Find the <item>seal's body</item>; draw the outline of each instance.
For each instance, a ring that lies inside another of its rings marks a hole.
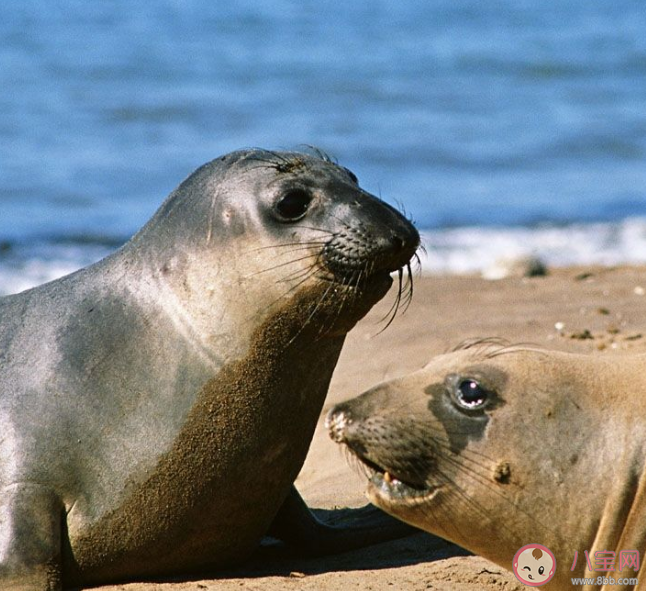
[[[556,560],[556,573],[545,589],[572,589],[572,577],[642,579],[632,566],[619,562],[622,551],[646,552],[646,387],[646,357],[590,356],[480,344],[435,358],[423,370],[383,384],[331,410],[326,421],[334,440],[345,443],[365,464],[371,473],[368,496],[375,505],[408,523],[448,539],[512,571],[514,555],[527,544],[541,544],[552,552]],[[587,569],[586,550],[594,570],[599,567],[600,552],[615,553],[614,571],[594,572]],[[606,589],[632,589],[634,584],[612,585]],[[638,588],[646,588],[646,578]]]
[[[181,573],[236,564],[250,553],[270,527],[302,465],[346,332],[386,293],[392,281],[389,273],[407,264],[418,245],[418,233],[398,212],[360,189],[352,173],[324,159],[308,155],[251,150],[228,155],[195,171],[165,202],[148,224],[124,247],[99,263],[56,281],[0,301],[0,586],[4,590],[50,591],[69,586]]]

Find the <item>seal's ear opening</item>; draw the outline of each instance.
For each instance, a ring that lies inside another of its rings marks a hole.
[[[288,223],[297,221],[303,218],[306,214],[313,198],[309,192],[300,188],[296,188],[288,191],[281,196],[276,202],[273,209],[279,221]]]

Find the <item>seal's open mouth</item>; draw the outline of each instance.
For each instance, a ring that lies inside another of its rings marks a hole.
[[[326,416],[325,425],[332,440],[343,445],[358,462],[369,481],[368,494],[377,500],[383,500],[385,504],[402,503],[415,503],[427,500],[438,492],[442,487],[441,479],[437,484],[429,482],[428,475],[434,472],[435,460],[431,457],[422,457],[417,453],[397,453],[396,446],[383,445],[383,439],[374,436],[378,431],[374,424],[371,429],[361,430],[362,421],[354,416],[349,406],[353,401],[349,403],[341,403],[332,408]],[[372,436],[372,446],[365,441]]]
[[[386,500],[390,503],[397,502],[411,502],[423,500],[425,501],[432,497],[441,488],[440,485],[430,485],[426,482],[415,482],[413,478],[396,473],[392,470],[379,465],[357,453],[353,450],[355,456],[360,460],[363,467],[367,469],[369,482],[369,492],[377,496]]]

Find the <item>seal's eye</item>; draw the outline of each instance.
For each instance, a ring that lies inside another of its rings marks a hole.
[[[306,191],[302,189],[293,189],[284,194],[276,203],[274,207],[276,212],[281,220],[289,222],[300,220],[305,215],[312,200],[312,196]]]
[[[490,393],[484,388],[474,379],[464,379],[458,382],[455,394],[458,404],[464,408],[471,410],[479,409],[485,406],[489,398]]]

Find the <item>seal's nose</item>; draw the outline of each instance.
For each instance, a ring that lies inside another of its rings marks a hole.
[[[407,262],[411,259],[420,245],[420,235],[414,225],[405,219],[402,227],[392,231],[390,239],[392,247],[393,253],[399,256]]]
[[[418,231],[409,221],[402,217],[399,224],[390,230],[389,235],[386,239],[387,245],[383,253],[381,263],[383,267],[390,272],[396,271],[409,263],[420,245],[420,237]]]
[[[352,421],[348,410],[344,404],[338,404],[330,410],[326,417],[324,425],[331,439],[337,443],[342,443],[346,442],[346,430]]]
[[[420,244],[420,236],[414,225],[395,208],[367,193],[361,193],[360,199],[353,195],[350,210],[353,214],[353,220],[346,222],[341,219],[339,228],[325,244],[322,250],[322,261],[336,276],[348,278],[352,281],[372,275],[395,272],[409,264]],[[344,207],[348,204],[343,202]]]

